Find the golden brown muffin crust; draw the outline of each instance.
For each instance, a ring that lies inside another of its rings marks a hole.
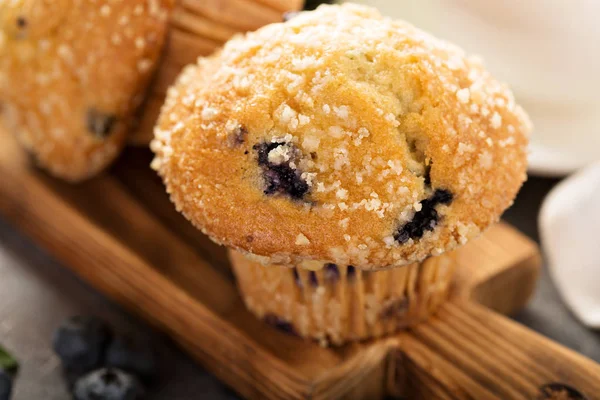
[[[471,239],[496,220],[510,204],[525,178],[528,119],[506,87],[492,78],[477,59],[467,57],[459,48],[437,39],[403,22],[384,18],[371,8],[347,4],[340,6],[321,6],[317,11],[302,13],[286,23],[274,24],[228,42],[221,53],[186,68],[168,94],[151,146],[157,155],[152,165],[162,176],[175,206],[195,225],[217,241],[275,264],[297,264],[312,260],[324,260],[365,269],[385,268],[422,260],[428,256],[443,253]]]

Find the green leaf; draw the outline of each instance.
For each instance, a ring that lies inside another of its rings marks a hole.
[[[16,374],[19,368],[18,363],[14,357],[6,350],[0,345],[0,368],[12,374]]]

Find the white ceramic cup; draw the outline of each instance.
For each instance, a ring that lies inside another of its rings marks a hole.
[[[459,45],[470,53],[481,55],[494,75],[510,84],[519,103],[527,110],[534,124],[530,162],[532,172],[549,175],[562,175],[571,172],[600,158],[600,25],[596,22],[600,14],[600,1],[596,0],[407,0],[352,0],[376,7],[385,15],[406,20],[419,27]]]

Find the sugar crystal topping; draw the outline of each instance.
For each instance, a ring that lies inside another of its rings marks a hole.
[[[455,218],[445,218],[456,207],[476,208],[485,201],[494,204],[496,214],[510,201],[489,184],[510,188],[506,191],[510,197],[524,176],[525,132],[529,130],[529,123],[508,89],[489,75],[478,58],[466,56],[461,49],[402,22],[383,17],[372,8],[345,4],[340,6],[322,6],[315,12],[301,13],[284,24],[273,24],[229,41],[218,55],[199,60],[197,65],[186,68],[168,95],[153,147],[159,159],[163,159],[175,140],[187,143],[188,138],[197,137],[191,146],[212,146],[212,156],[237,159],[245,180],[240,185],[265,190],[264,183],[291,179],[286,185],[302,184],[290,202],[290,210],[303,209],[310,224],[321,225],[330,219],[339,232],[340,244],[328,248],[328,256],[366,261],[372,257],[386,259],[389,250],[397,247],[399,241],[392,242],[397,226],[407,226],[413,236],[400,242],[409,246],[419,241],[434,242],[442,234],[430,225],[447,226],[446,243],[435,248],[451,247],[495,219],[497,215],[473,213],[464,224],[476,229],[459,229]],[[236,120],[247,128],[247,143],[241,148],[219,147],[227,121]],[[305,231],[294,234],[293,243],[299,246],[318,243],[317,236]],[[190,120],[197,133],[191,135],[175,133],[176,120]],[[192,168],[194,153],[186,151],[175,160],[179,168]],[[186,202],[198,204],[212,194],[205,192],[185,193]],[[202,170],[193,178],[208,184],[220,178]],[[168,166],[158,161],[160,174],[172,181]],[[449,193],[454,201],[431,201],[438,193]],[[256,164],[256,153],[251,147],[261,145],[262,170]],[[287,215],[286,204],[277,201],[277,214]],[[495,174],[493,166],[500,161],[506,171]],[[416,215],[426,215],[422,222],[409,225]],[[188,206],[188,214],[195,214],[194,207]],[[279,189],[270,188],[271,193],[281,194]],[[171,111],[177,116],[172,120],[167,116]],[[405,257],[396,254],[398,263]]]

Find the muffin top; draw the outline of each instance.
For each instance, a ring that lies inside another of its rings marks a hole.
[[[390,268],[449,251],[479,234],[508,208],[526,176],[526,145],[531,123],[506,86],[493,79],[477,58],[467,57],[462,50],[403,22],[382,17],[375,9],[345,3],[340,6],[321,6],[315,11],[302,13],[285,23],[273,24],[228,42],[221,52],[185,68],[166,98],[151,146],[156,155],[152,165],[162,177],[177,209],[214,241],[251,254],[266,263],[305,266],[322,265],[323,261],[366,269]]]

